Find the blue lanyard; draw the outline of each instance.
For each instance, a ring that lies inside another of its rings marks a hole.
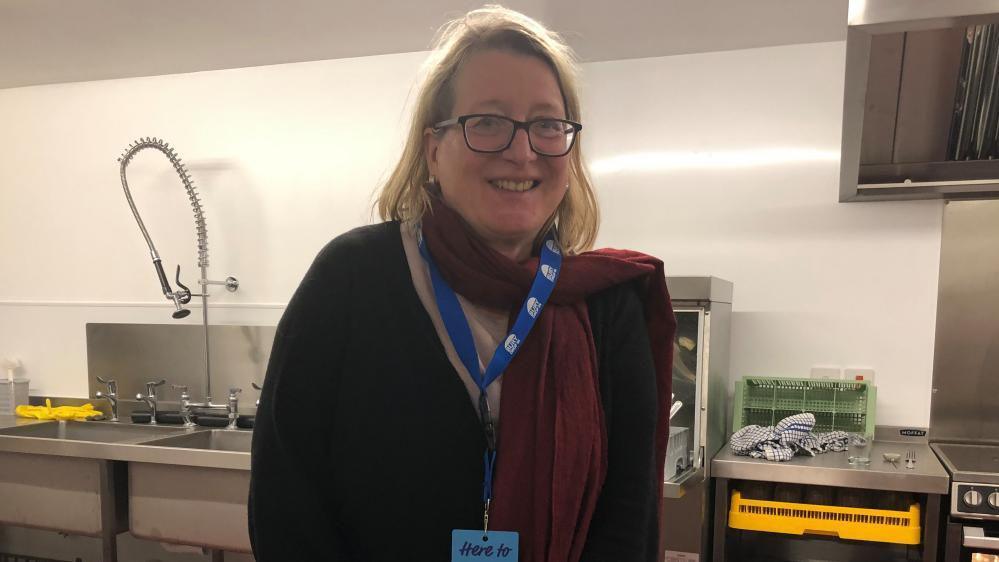
[[[535,278],[513,326],[505,340],[498,346],[484,373],[480,370],[478,357],[468,322],[455,293],[443,278],[431,256],[423,237],[422,229],[418,224],[416,232],[420,253],[428,265],[438,307],[447,332],[459,357],[480,390],[479,407],[480,420],[486,433],[487,449],[484,456],[485,473],[483,489],[483,500],[486,510],[484,518],[486,528],[488,524],[488,510],[492,495],[492,478],[496,457],[496,444],[495,431],[487,400],[487,388],[508,366],[533,327],[537,318],[554,288],[561,265],[562,256],[552,228],[547,234],[541,247],[540,259]]]

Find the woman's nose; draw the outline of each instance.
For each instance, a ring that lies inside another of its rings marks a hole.
[[[520,129],[515,132],[511,145],[503,152],[504,158],[518,163],[522,163],[532,161],[537,158],[537,154],[531,149],[529,137],[526,130]]]

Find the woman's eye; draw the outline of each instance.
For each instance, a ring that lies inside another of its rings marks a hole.
[[[499,120],[491,117],[481,117],[472,121],[472,126],[477,129],[487,129],[494,128],[499,126]]]
[[[543,120],[535,122],[533,126],[538,133],[548,137],[552,137],[565,134],[566,130],[564,123],[558,120]]]

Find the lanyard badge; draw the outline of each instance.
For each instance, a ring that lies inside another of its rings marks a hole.
[[[529,292],[508,335],[497,348],[484,372],[480,370],[478,357],[468,322],[455,293],[442,277],[427,248],[420,225],[416,231],[420,253],[428,266],[437,303],[445,328],[461,361],[471,375],[480,391],[478,409],[487,444],[484,454],[483,507],[483,528],[481,532],[476,530],[452,530],[452,562],[504,559],[514,561],[518,559],[518,534],[514,532],[489,531],[489,511],[492,500],[492,482],[497,455],[497,446],[495,428],[487,399],[487,388],[508,366],[530,332],[553,290],[561,267],[562,254],[552,228],[546,235],[542,244],[537,272]]]

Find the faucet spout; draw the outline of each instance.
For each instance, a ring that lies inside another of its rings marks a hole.
[[[157,424],[156,418],[157,416],[157,402],[155,397],[148,397],[140,393],[136,395],[136,400],[143,402],[149,407],[151,415],[150,424],[153,425]]]
[[[97,381],[107,386],[107,392],[103,394],[100,390],[95,393],[95,397],[98,399],[107,399],[110,405],[111,415],[110,422],[118,422],[118,408],[117,385],[115,380],[106,380],[99,376],[97,376]]]
[[[150,381],[146,383],[146,394],[144,395],[140,393],[136,395],[136,400],[144,402],[150,408],[151,416],[150,424],[153,425],[157,424],[157,407],[158,399],[156,395],[156,387],[161,386],[166,383],[164,379],[159,381]]]

